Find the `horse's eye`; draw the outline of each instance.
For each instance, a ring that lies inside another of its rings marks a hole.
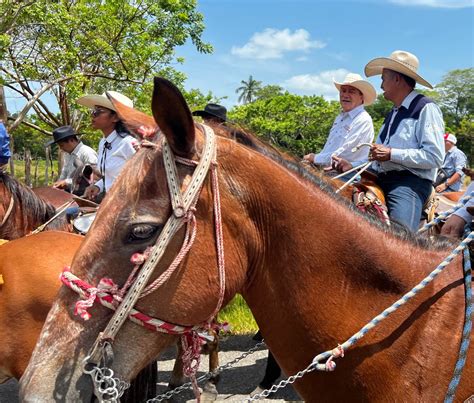
[[[144,241],[148,240],[154,236],[157,232],[160,226],[148,224],[137,224],[131,228],[129,235],[129,240],[130,242],[137,241]]]

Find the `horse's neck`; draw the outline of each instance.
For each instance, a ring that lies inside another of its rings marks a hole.
[[[335,337],[348,336],[414,286],[440,262],[447,253],[426,250],[391,234],[370,223],[330,195],[281,169],[267,176],[263,167],[254,172],[261,172],[265,176],[253,175],[248,184],[249,192],[246,196],[250,216],[258,233],[259,246],[254,247],[258,256],[248,260],[256,263],[250,270],[249,281],[243,292],[265,336],[270,338],[276,352],[286,338],[301,344],[310,337],[316,344],[331,347]],[[282,335],[281,328],[291,328],[293,334],[275,338],[275,334]]]

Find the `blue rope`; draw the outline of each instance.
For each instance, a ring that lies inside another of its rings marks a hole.
[[[458,357],[455,367],[453,377],[449,385],[444,402],[447,403],[452,403],[454,399],[457,388],[460,382],[463,369],[466,361],[470,340],[470,335],[472,327],[473,301],[471,286],[472,280],[471,262],[468,247],[464,251],[464,272],[465,294],[465,315],[463,332]]]
[[[331,360],[340,356],[340,353],[347,350],[361,339],[372,329],[392,313],[405,304],[437,277],[461,251],[467,249],[468,245],[474,238],[474,230],[468,234],[454,250],[427,276],[416,286],[402,297],[367,324],[358,332],[336,349],[326,351],[316,356],[313,360],[309,367],[321,371],[331,371],[335,369],[335,363]],[[466,324],[463,331],[463,339],[460,356],[463,359],[456,364],[455,375],[452,382],[454,381],[454,391],[459,383],[461,372],[465,362],[465,356],[467,353],[467,348],[464,335],[467,330]],[[469,299],[469,318],[471,317],[472,311],[472,296]],[[469,332],[472,325],[471,321],[466,317],[466,321],[469,327]],[[470,262],[469,258],[464,260],[466,266],[466,260],[470,272]],[[468,270],[465,265],[465,272]],[[325,363],[321,363],[324,359]]]
[[[435,225],[436,225],[446,218],[454,212],[465,205],[468,200],[472,197],[474,197],[474,191],[473,191],[468,195],[464,195],[455,206],[448,210],[439,214],[438,217],[434,218],[433,220],[426,224],[420,229],[417,231],[420,233],[424,232]]]

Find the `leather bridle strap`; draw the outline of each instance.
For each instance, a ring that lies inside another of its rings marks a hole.
[[[166,248],[172,238],[185,222],[187,213],[189,209],[198,196],[216,153],[216,141],[214,133],[209,127],[203,125],[205,132],[205,140],[203,154],[193,174],[190,183],[182,195],[174,155],[167,141],[163,137],[163,156],[173,210],[173,214],[169,218],[165,224],[156,243],[152,249],[150,255],[142,267],[136,279],[132,285],[103,332],[98,337],[86,359],[88,363],[99,363],[102,357],[101,350],[102,343],[113,341],[116,335],[128,316],[130,311],[136,303],[149,280],[157,264],[163,255]]]
[[[0,222],[0,227],[1,227],[5,224],[9,217],[13,209],[14,205],[14,199],[13,195],[11,195],[10,202],[3,219],[1,223]]]

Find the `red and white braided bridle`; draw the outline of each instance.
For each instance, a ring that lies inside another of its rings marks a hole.
[[[86,311],[96,302],[116,311],[104,331],[100,333],[84,362],[84,368],[101,365],[105,352],[105,347],[110,348],[119,330],[127,318],[151,330],[181,336],[184,349],[183,361],[185,374],[191,378],[196,396],[199,400],[199,394],[195,375],[199,367],[200,345],[198,330],[207,331],[221,308],[225,292],[225,265],[219,188],[218,183],[216,155],[216,139],[212,129],[203,125],[205,136],[205,142],[201,160],[199,162],[175,156],[165,138],[162,139],[163,156],[173,213],[166,222],[154,246],[149,248],[143,254],[134,254],[130,260],[136,265],[121,290],[110,278],[102,278],[96,288],[76,277],[67,267],[60,276],[62,282],[84,298],[76,303],[75,313],[87,320],[91,315]],[[169,279],[189,251],[196,236],[195,207],[205,179],[209,171],[211,171],[211,184],[213,192],[216,243],[219,278],[219,295],[216,308],[205,322],[192,326],[181,326],[150,317],[134,309],[137,300],[153,292]],[[169,267],[151,284],[145,287],[171,239],[184,224],[187,225],[183,244],[179,253]],[[182,193],[177,171],[176,162],[196,167],[187,189]],[[144,146],[157,146],[144,140]]]

